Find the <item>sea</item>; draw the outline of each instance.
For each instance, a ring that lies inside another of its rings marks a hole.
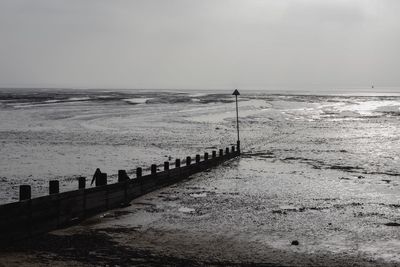
[[[209,217],[206,224],[197,224],[198,229],[209,229],[210,225],[229,225],[232,229],[239,228],[246,237],[279,249],[291,249],[289,240],[296,239],[306,246],[306,253],[321,251],[359,255],[400,263],[400,234],[396,226],[400,225],[400,93],[375,89],[366,91],[283,91],[241,90],[238,98],[240,137],[243,153],[240,159],[228,163],[219,170],[199,176],[195,186],[186,186],[168,193],[181,196],[174,213],[218,214],[222,217]],[[18,185],[27,184],[32,185],[32,197],[47,195],[49,180],[60,180],[60,191],[76,190],[78,186],[78,177],[87,177],[87,187],[97,167],[108,174],[109,183],[116,182],[118,170],[123,169],[134,179],[137,166],[148,172],[151,164],[158,164],[160,169],[164,162],[232,146],[237,141],[235,99],[231,90],[161,90],[39,89],[0,89],[0,204],[18,201]],[[152,202],[157,206],[166,205],[161,198]],[[212,201],[222,199],[230,200],[228,207],[225,202]],[[218,204],[226,211],[228,215],[220,212]],[[190,228],[194,232],[202,231]]]

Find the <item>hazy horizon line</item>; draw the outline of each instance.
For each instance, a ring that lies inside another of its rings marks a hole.
[[[387,90],[400,90],[400,86],[376,86],[372,87],[360,86],[329,86],[316,86],[303,86],[295,87],[288,86],[254,87],[244,87],[236,86],[220,88],[195,88],[191,87],[185,88],[155,88],[148,87],[144,88],[122,87],[95,87],[73,86],[69,87],[65,86],[0,86],[0,90],[7,89],[26,89],[49,90],[53,89],[56,90],[164,90],[191,90],[189,91],[198,90],[205,90],[209,91],[214,90],[226,90],[237,89],[245,91],[278,91],[282,90],[287,91],[312,91],[316,90],[323,91],[337,90],[341,91],[352,90],[364,90],[368,91]]]
[[[286,88],[275,89],[269,88],[236,88],[240,91],[259,93],[266,93],[286,95],[332,95],[377,96],[400,96],[400,86],[397,87],[393,86],[387,87],[348,87],[326,88],[323,87],[319,88],[298,88],[294,89]],[[189,92],[198,91],[212,93],[233,91],[236,87],[226,88],[216,88],[212,89],[206,88],[136,88],[104,88],[64,87],[0,87],[0,91],[9,90],[7,91],[13,90],[20,91],[24,90],[41,91],[49,91],[53,90],[58,91],[94,91],[120,91],[155,92],[159,91],[166,92]]]

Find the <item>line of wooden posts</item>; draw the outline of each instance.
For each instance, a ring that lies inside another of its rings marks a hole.
[[[107,174],[99,171],[95,181],[95,187],[86,188],[86,177],[80,177],[78,183],[78,190],[59,193],[59,181],[53,180],[49,182],[49,195],[36,198],[32,198],[30,185],[20,185],[19,190],[19,201],[0,206],[0,244],[5,244],[9,242],[30,237],[73,224],[87,217],[106,210],[128,205],[131,200],[147,193],[187,178],[191,175],[208,169],[240,155],[240,142],[238,141],[236,146],[229,147],[224,150],[220,149],[217,156],[217,151],[213,150],[210,158],[207,152],[202,156],[196,155],[193,164],[191,156],[186,157],[185,166],[181,166],[181,159],[176,159],[175,168],[171,168],[168,161],[164,162],[164,170],[157,173],[157,164],[151,165],[150,174],[144,175],[141,167],[136,169],[136,178],[131,180],[125,170],[118,170],[118,183],[107,184]]]

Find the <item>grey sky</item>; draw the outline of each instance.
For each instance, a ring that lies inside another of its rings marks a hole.
[[[369,86],[372,82],[378,86],[400,86],[400,1],[396,0],[140,0],[0,0],[0,87],[17,86],[124,88],[253,88],[275,88],[340,87]]]

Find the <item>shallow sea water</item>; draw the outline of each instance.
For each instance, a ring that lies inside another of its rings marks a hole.
[[[191,180],[154,192],[132,202],[125,215],[96,217],[96,225],[75,227],[72,232],[88,228],[105,229],[122,227],[137,230],[129,235],[109,234],[124,244],[128,239],[134,248],[147,247],[184,257],[210,256],[210,250],[205,248],[209,242],[217,244],[219,239],[248,245],[253,251],[245,255],[232,248],[233,254],[213,247],[214,258],[238,261],[245,259],[260,262],[272,259],[271,255],[262,253],[268,249],[313,255],[327,254],[342,257],[354,257],[400,265],[400,236],[399,227],[389,225],[400,222],[400,169],[398,153],[400,149],[400,96],[324,95],[284,95],[242,91],[239,104],[243,156],[218,168],[195,176]],[[62,191],[76,188],[78,176],[91,176],[98,166],[114,180],[118,169],[126,169],[130,174],[139,166],[148,167],[153,163],[161,163],[234,144],[236,139],[234,100],[229,92],[210,93],[172,92],[39,90],[35,92],[3,90],[0,94],[0,201],[4,203],[17,200],[18,185],[25,183],[33,185],[33,196],[46,195],[48,179],[60,179]],[[197,241],[184,253],[174,247],[188,239]],[[165,236],[164,240],[150,242],[137,233],[157,236],[162,232]],[[291,240],[299,240],[300,246],[291,246]],[[274,263],[285,264],[284,259],[275,259]]]

